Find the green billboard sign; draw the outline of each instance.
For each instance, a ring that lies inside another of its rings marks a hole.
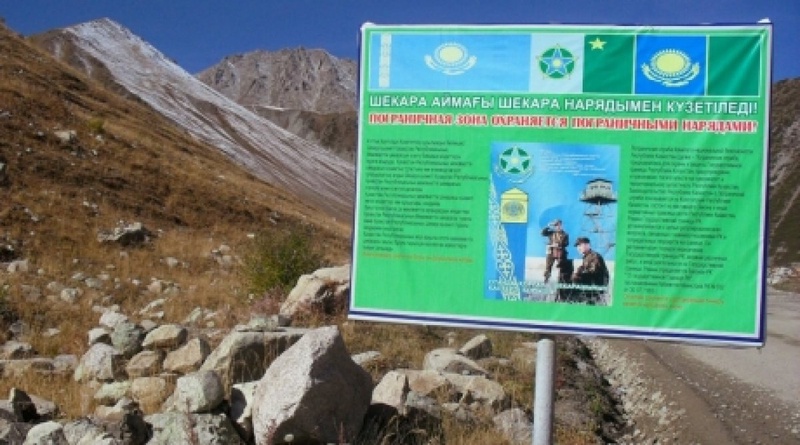
[[[756,346],[764,343],[764,286],[771,38],[770,24],[710,26],[383,26],[366,24],[361,35],[358,161],[350,318],[365,320],[692,341]]]

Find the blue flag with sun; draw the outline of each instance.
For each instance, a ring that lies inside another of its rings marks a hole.
[[[705,67],[707,58],[706,47],[707,40],[706,36],[691,36],[639,35],[636,41],[636,69],[635,94],[694,95],[701,95],[705,93]]]

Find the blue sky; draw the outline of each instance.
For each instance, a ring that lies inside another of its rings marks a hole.
[[[769,16],[774,25],[773,80],[800,77],[800,0],[608,0],[604,1],[580,0],[543,1],[539,0],[482,1],[472,0],[415,1],[337,0],[160,0],[5,0],[0,3],[0,15],[12,30],[27,35],[105,17],[115,20],[150,43],[191,73],[196,73],[217,63],[225,56],[262,49],[270,51],[293,47],[321,48],[338,57],[356,59],[358,33],[362,23],[395,24],[504,24],[517,23],[638,24],[649,25],[719,23],[752,23]]]

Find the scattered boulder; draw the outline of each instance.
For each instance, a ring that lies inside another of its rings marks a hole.
[[[493,417],[493,422],[496,428],[507,440],[513,444],[526,445],[532,443],[532,433],[533,419],[520,408],[514,408],[502,412]]]
[[[125,247],[138,246],[148,242],[155,236],[152,232],[146,228],[139,222],[128,224],[121,222],[117,227],[109,231],[101,231],[97,237],[98,241],[102,243],[115,243]]]
[[[117,323],[111,335],[111,339],[113,347],[127,358],[132,357],[142,350],[142,342],[145,336],[144,330],[139,326],[131,322],[125,322]]]
[[[34,357],[35,352],[30,344],[26,342],[15,341],[11,340],[0,346],[0,359],[5,360],[15,360]]]
[[[148,413],[154,413],[159,411],[162,405],[172,392],[174,386],[166,378],[155,376],[153,377],[141,377],[132,380],[130,391],[131,398],[139,405],[143,412]]]
[[[410,390],[407,376],[394,371],[389,371],[375,387],[372,394],[372,404],[380,403],[395,408],[399,413],[404,413],[404,408],[407,396]]]
[[[53,132],[54,136],[58,139],[60,143],[66,145],[71,143],[77,140],[77,132],[74,130],[58,130]]]
[[[53,359],[42,357],[29,358],[13,360],[0,361],[0,371],[5,379],[13,377],[17,378],[26,376],[30,373],[34,372],[42,374],[51,373],[55,371],[55,367]]]
[[[148,333],[144,339],[142,347],[146,349],[173,350],[183,345],[187,341],[188,333],[187,329],[182,326],[175,324],[166,324],[158,327]]]
[[[35,404],[29,395],[23,391],[17,388],[12,388],[10,391],[9,400],[14,416],[17,421],[26,422],[34,422],[38,421],[40,417]]]
[[[200,369],[215,371],[222,380],[225,388],[230,388],[233,384],[257,380],[261,378],[269,365],[280,355],[301,338],[308,331],[304,329],[287,328],[281,331],[273,332],[253,331],[240,327],[231,332],[207,358]]]
[[[152,437],[148,443],[153,444],[206,444],[245,445],[227,416],[222,414],[193,414],[173,411],[149,415],[144,418],[146,422],[152,426]]]
[[[230,404],[230,416],[233,421],[236,428],[240,435],[246,442],[250,443],[253,438],[253,428],[252,417],[253,399],[259,382],[248,382],[234,385],[231,391]]]
[[[15,260],[10,262],[7,267],[7,272],[12,273],[27,273],[29,270],[29,262],[25,258],[21,260]]]
[[[47,421],[33,426],[28,432],[23,445],[70,445],[67,440],[63,427],[60,423],[53,421]]]
[[[179,374],[187,374],[199,370],[202,365],[211,352],[208,342],[200,338],[196,338],[189,341],[180,348],[168,353],[163,363],[163,368],[165,371],[172,372]]]
[[[336,326],[313,329],[273,362],[259,382],[253,402],[253,427],[257,445],[271,444],[275,438],[283,438],[289,435],[296,441],[351,442],[359,432],[370,403],[373,386],[371,377],[365,370],[353,362]],[[328,422],[319,422],[324,417]]]
[[[168,410],[185,412],[190,413],[207,413],[212,411],[222,403],[225,396],[225,392],[220,378],[214,371],[200,371],[195,373],[183,376],[178,378],[175,390],[168,404]]]
[[[101,343],[111,345],[111,338],[109,330],[106,328],[100,327],[91,329],[88,333],[88,343],[90,346],[97,343]]]
[[[111,329],[111,330],[115,329],[118,324],[126,322],[129,320],[127,316],[118,312],[111,310],[103,312],[100,318],[99,323],[101,327],[105,327]]]
[[[99,404],[105,406],[113,406],[129,394],[131,387],[131,381],[129,380],[119,382],[112,382],[103,384],[94,394],[94,400]]]
[[[64,425],[64,433],[68,443],[73,445],[78,444],[82,445],[99,444],[105,443],[112,444],[115,442],[108,441],[114,438],[106,432],[104,428],[96,424],[87,418],[82,418]]]
[[[113,347],[102,343],[96,343],[90,347],[88,351],[82,356],[74,374],[74,379],[79,382],[86,382],[91,380],[95,380],[101,382],[112,381],[123,378],[123,369],[124,363],[122,354]]]
[[[479,375],[488,376],[489,372],[474,361],[458,353],[455,349],[449,348],[440,348],[429,352],[425,357],[423,363],[423,369],[432,370],[441,372],[471,375]]]
[[[33,424],[13,421],[0,416],[0,443],[7,444],[20,444],[24,442],[29,431],[33,426]]]
[[[287,297],[280,310],[280,315],[290,318],[293,318],[300,313],[317,312],[332,314],[345,307],[349,296],[350,284],[350,265],[320,269],[309,275],[304,275],[299,278],[297,284]]]
[[[142,351],[132,357],[128,362],[125,368],[128,378],[132,379],[140,377],[145,377],[154,376],[160,373],[162,369],[162,363],[165,355],[163,351]]]
[[[471,339],[459,349],[458,353],[472,360],[478,360],[490,357],[493,352],[493,346],[491,340],[485,334],[481,334]]]

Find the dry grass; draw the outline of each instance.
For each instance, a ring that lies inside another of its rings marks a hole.
[[[298,200],[292,194],[265,184],[224,158],[215,148],[199,143],[139,102],[128,100],[98,86],[0,26],[0,156],[0,162],[7,165],[8,182],[0,185],[0,242],[13,245],[20,258],[28,260],[30,269],[28,273],[0,274],[0,341],[6,340],[9,324],[19,319],[28,327],[25,337],[40,355],[74,354],[80,356],[87,350],[87,331],[98,325],[100,314],[92,308],[117,306],[137,322],[141,308],[159,297],[146,289],[153,278],[179,289],[163,304],[164,322],[180,322],[196,307],[219,313],[212,320],[219,329],[246,322],[252,314],[251,303],[244,290],[236,259],[253,242],[248,233],[290,232],[303,227],[314,226],[312,243],[325,252],[329,263],[340,264],[349,257],[349,228]],[[54,401],[69,418],[86,414],[86,403],[79,398],[80,387],[69,378],[39,376],[1,379],[0,395],[13,386]],[[99,244],[98,231],[113,229],[119,221],[140,221],[157,236],[152,242],[139,248]],[[72,304],[61,299],[58,291],[47,290],[49,282],[81,289],[83,294]],[[220,265],[210,254],[222,245],[231,247],[232,265]],[[75,130],[76,138],[64,143],[54,134],[56,130]],[[88,288],[85,278],[104,278],[96,289]],[[47,329],[59,329],[60,335],[47,336]],[[167,266],[168,257],[178,260],[178,266]],[[38,289],[41,296],[30,296],[30,288]]]

